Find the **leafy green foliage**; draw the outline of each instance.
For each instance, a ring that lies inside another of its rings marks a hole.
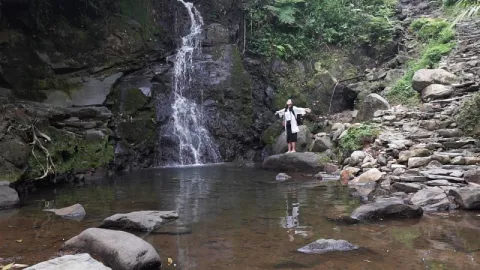
[[[480,93],[476,93],[473,97],[465,102],[462,106],[459,114],[457,117],[457,122],[459,126],[465,133],[479,137],[480,137],[480,110],[479,112],[480,104]]]
[[[249,32],[248,49],[250,53],[266,56],[278,56],[285,59],[306,57],[322,44],[338,44],[342,45],[359,44],[376,44],[391,40],[394,32],[393,24],[388,18],[392,16],[395,0],[326,0],[322,1],[314,0],[250,0],[247,9],[249,16]]]
[[[455,36],[455,32],[450,23],[444,20],[440,19],[421,18],[414,21],[410,26],[410,30],[413,31],[417,38],[423,42],[419,57],[407,63],[407,69],[404,76],[393,86],[392,90],[388,92],[387,97],[391,104],[417,105],[420,102],[419,95],[412,87],[412,80],[416,71],[426,68],[434,68],[440,61],[443,56],[449,54],[456,44],[453,41]]]
[[[460,21],[474,17],[479,16],[480,14],[480,0],[463,0],[455,1],[451,0],[447,2],[451,5],[451,2],[455,2],[454,6],[453,6],[456,17],[454,24]]]
[[[347,130],[347,134],[343,136],[340,140],[340,147],[345,150],[349,151],[353,151],[362,149],[364,145],[373,142],[378,135],[380,134],[380,130],[376,127],[372,125],[368,124],[362,124],[360,125],[351,127]]]

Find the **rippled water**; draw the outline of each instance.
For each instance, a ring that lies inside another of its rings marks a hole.
[[[178,210],[180,218],[176,223],[165,227],[156,233],[146,233],[136,234],[153,245],[159,251],[165,266],[168,256],[176,262],[176,269],[480,269],[480,212],[453,212],[449,214],[426,215],[419,220],[395,221],[385,221],[367,224],[348,225],[332,222],[329,218],[348,213],[357,205],[357,201],[349,197],[347,191],[335,182],[323,182],[300,177],[284,183],[274,183],[275,173],[258,170],[223,166],[148,170],[133,174],[106,179],[77,188],[59,188],[53,191],[40,191],[30,196],[22,208],[10,211],[0,211],[0,258],[9,259],[15,258],[18,263],[36,263],[55,256],[63,242],[89,227],[98,226],[105,217],[117,213],[141,210]],[[357,251],[316,255],[300,254],[296,249],[320,238],[344,239],[362,247]],[[65,207],[78,202],[83,204],[87,212],[86,218],[81,221],[64,220],[50,213],[40,211],[54,199],[54,207]]]

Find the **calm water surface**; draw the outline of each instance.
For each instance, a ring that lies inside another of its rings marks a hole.
[[[104,218],[113,214],[142,210],[175,210],[180,214],[180,219],[156,232],[136,234],[155,246],[165,265],[168,257],[172,258],[176,264],[176,269],[480,269],[480,212],[452,212],[448,214],[428,214],[418,220],[396,221],[385,221],[366,224],[348,225],[332,222],[330,218],[350,213],[358,204],[356,200],[349,197],[347,191],[335,182],[325,182],[302,178],[282,183],[274,183],[275,173],[253,169],[223,166],[149,170],[102,180],[77,188],[59,188],[55,190],[39,191],[29,197],[22,208],[9,211],[0,211],[0,260],[31,264],[46,260],[56,255],[63,242],[87,228],[98,226]],[[296,249],[320,238],[344,239],[362,247],[357,251],[316,255],[300,254]],[[59,208],[69,206],[75,203],[83,203],[88,215],[81,221],[65,220],[42,210],[46,204]]]

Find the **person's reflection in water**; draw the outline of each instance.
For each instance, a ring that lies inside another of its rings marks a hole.
[[[297,192],[295,188],[293,188],[287,193],[286,202],[287,203],[286,208],[286,217],[281,218],[281,226],[287,230],[289,241],[293,241],[295,240],[294,236],[297,235],[307,236],[307,232],[301,229],[306,229],[306,226],[300,226],[299,216],[300,212],[300,204],[298,198]]]

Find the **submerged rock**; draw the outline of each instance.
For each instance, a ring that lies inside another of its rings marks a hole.
[[[43,210],[43,211],[56,213],[55,214],[64,218],[75,219],[83,219],[83,218],[86,214],[85,210],[81,204],[76,204],[65,208],[57,209],[47,209]]]
[[[70,270],[86,270],[84,269],[93,270],[111,270],[111,268],[107,267],[101,263],[92,258],[89,254],[83,253],[85,254],[68,255],[57,258],[34,265],[24,269],[27,270],[57,270],[61,269]]]
[[[463,187],[465,188],[454,189],[449,191],[449,195],[453,196],[455,201],[460,207],[460,208],[472,210],[476,209],[480,209],[480,187]]]
[[[154,230],[158,228],[162,225],[171,221],[178,219],[178,214],[173,211],[140,211],[136,212],[132,212],[127,214],[118,214],[111,216],[107,218],[101,223],[100,227],[105,228],[114,228],[134,230],[145,231],[150,231]]]
[[[309,152],[299,153],[297,152],[271,156],[266,159],[263,163],[263,168],[267,169],[282,170],[293,171],[312,172],[323,171],[325,164],[329,163],[330,159],[327,155],[323,154]]]
[[[276,181],[285,181],[292,178],[292,177],[284,173],[279,173],[276,177]]]
[[[310,254],[321,254],[334,251],[349,251],[358,249],[359,247],[348,242],[344,240],[324,239],[320,239],[318,240],[298,249],[298,251],[303,253]]]
[[[0,181],[0,209],[6,209],[11,208],[17,204],[18,204],[19,200],[19,198],[18,194],[16,190],[9,187],[9,182],[5,181]]]
[[[159,269],[161,265],[160,257],[151,244],[132,234],[125,232],[94,228],[91,228],[84,231],[80,234],[66,241],[62,249],[67,250],[77,250],[94,254],[106,265],[116,270],[147,269]]]
[[[423,211],[421,207],[407,205],[403,203],[399,200],[392,200],[388,201],[384,201],[363,205],[354,210],[350,217],[360,220],[373,220],[385,218],[415,218],[419,217],[423,215]]]

